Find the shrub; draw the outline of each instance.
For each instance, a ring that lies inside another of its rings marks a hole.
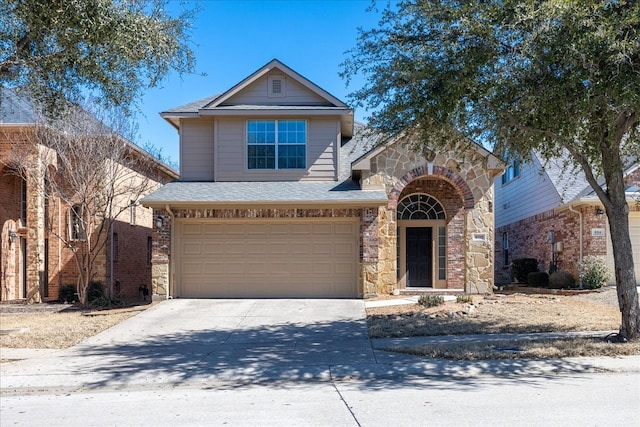
[[[541,287],[545,287],[549,285],[549,275],[544,272],[532,272],[527,275],[527,283],[533,286]]]
[[[566,271],[556,271],[549,276],[549,287],[556,289],[567,288],[575,287],[576,279],[573,274]]]
[[[440,295],[430,295],[424,294],[419,297],[418,303],[423,306],[428,307],[432,307],[440,305],[444,303],[444,298]]]
[[[72,303],[74,302],[78,302],[78,297],[75,285],[68,284],[60,286],[59,291],[58,297],[59,301],[64,302]]]
[[[103,284],[99,281],[91,281],[87,289],[87,302],[90,304],[94,304],[100,300],[104,300],[106,296]]]
[[[526,283],[528,274],[532,272],[538,272],[538,261],[533,258],[521,258],[519,259],[514,259],[512,262],[512,273],[514,278],[520,283]]]
[[[459,303],[464,303],[473,304],[473,299],[472,295],[466,294],[460,294],[456,296],[456,302]]]
[[[612,279],[612,274],[609,268],[601,257],[593,256],[585,256],[579,263],[580,278],[583,286],[589,289],[596,289],[601,287],[606,284],[608,280]]]

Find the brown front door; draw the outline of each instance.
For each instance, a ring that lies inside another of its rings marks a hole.
[[[406,275],[407,279],[406,284],[407,287],[432,287],[432,227],[406,227]]]

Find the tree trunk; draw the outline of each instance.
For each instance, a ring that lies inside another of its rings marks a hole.
[[[629,231],[629,210],[625,196],[624,185],[618,185],[613,188],[609,188],[609,193],[612,204],[611,208],[607,209],[607,213],[613,250],[615,269],[615,275],[619,305],[622,316],[622,321],[620,333],[629,339],[640,339],[640,309],[634,267],[632,249]]]

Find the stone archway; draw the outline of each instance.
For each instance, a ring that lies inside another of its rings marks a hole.
[[[434,177],[442,179],[453,185],[460,193],[463,199],[465,209],[472,209],[475,205],[475,198],[469,186],[463,178],[457,173],[445,167],[430,164],[418,167],[410,171],[397,181],[389,194],[388,209],[396,209],[398,203],[403,191],[408,184],[418,179],[428,177]]]

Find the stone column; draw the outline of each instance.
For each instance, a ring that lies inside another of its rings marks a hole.
[[[30,171],[28,171],[29,179],[27,182],[27,242],[27,273],[26,282],[27,293],[26,298],[29,303],[38,303],[42,302],[42,294],[41,290],[44,289],[45,281],[49,279],[44,277],[45,273],[44,245],[45,243],[45,205],[43,192],[45,173],[44,166],[39,162],[35,162]]]
[[[392,294],[396,288],[397,282],[397,230],[396,211],[383,206],[378,209],[379,248],[378,267],[378,278],[377,289],[379,294]]]

